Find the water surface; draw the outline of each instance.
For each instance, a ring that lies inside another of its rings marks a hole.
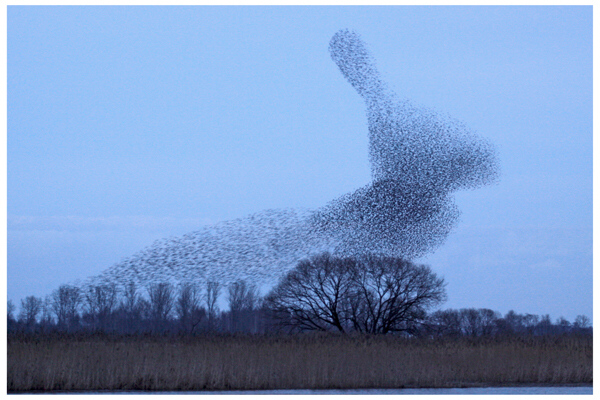
[[[463,395],[467,394],[480,395],[521,395],[525,394],[538,395],[547,395],[551,394],[562,395],[593,395],[593,386],[546,386],[542,387],[530,386],[522,386],[520,387],[488,387],[466,388],[405,389],[363,389],[341,390],[311,390],[307,389],[285,390],[229,391],[200,391],[178,392],[110,392],[113,394],[148,394],[171,395],[179,394],[208,395],[262,395],[266,394],[279,395],[311,395],[315,394],[328,395],[382,395],[386,394],[395,395],[401,394],[412,395],[431,395],[442,394]],[[99,394],[108,394],[106,393],[96,393]]]

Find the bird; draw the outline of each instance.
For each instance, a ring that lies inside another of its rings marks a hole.
[[[225,285],[241,280],[260,285],[273,284],[301,260],[323,252],[341,256],[358,255],[367,253],[411,259],[430,253],[442,245],[459,219],[460,212],[453,199],[453,192],[476,188],[496,182],[499,175],[499,164],[494,146],[468,129],[465,124],[398,96],[381,78],[374,58],[360,35],[347,28],[335,33],[329,43],[329,54],[346,80],[354,87],[365,103],[369,142],[368,152],[372,181],[366,185],[336,198],[316,209],[270,209],[244,217],[207,226],[179,237],[161,239],[79,285],[85,287],[119,282],[147,286],[154,283],[195,283],[218,282]]]

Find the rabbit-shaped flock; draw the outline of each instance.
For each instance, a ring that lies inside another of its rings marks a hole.
[[[299,260],[326,251],[336,255],[358,255],[366,252],[411,259],[425,255],[441,245],[458,220],[459,212],[453,201],[452,193],[461,189],[474,188],[494,182],[500,173],[493,145],[471,133],[463,124],[397,97],[380,78],[373,59],[358,34],[348,30],[341,30],[334,35],[329,44],[331,56],[344,76],[366,102],[369,133],[369,157],[372,173],[372,183],[342,196],[315,210],[300,210],[296,209],[268,210],[239,219],[219,223],[179,237],[160,240],[81,284],[83,286],[111,283],[122,284],[132,282],[140,286],[163,282],[171,283],[216,281],[225,285],[240,279],[257,284],[272,283],[296,265]]]

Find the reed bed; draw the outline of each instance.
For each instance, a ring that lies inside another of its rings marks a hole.
[[[453,387],[534,384],[592,384],[592,336],[585,336],[492,338],[488,339],[410,339],[387,336],[298,335],[294,336],[211,336],[179,338],[159,337],[34,337],[8,338],[8,392],[59,391],[124,391],[129,390],[162,391],[312,389],[327,389]]]

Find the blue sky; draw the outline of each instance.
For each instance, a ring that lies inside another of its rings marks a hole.
[[[8,7],[7,256],[7,294],[16,304],[27,295],[45,296],[61,284],[96,274],[162,237],[185,234],[202,226],[272,208],[314,208],[370,182],[365,106],[328,55],[328,39],[343,27],[358,31],[373,53],[381,73],[400,96],[455,117],[497,146],[502,172],[498,185],[455,194],[462,220],[443,246],[422,261],[428,264],[448,281],[448,308],[477,307],[565,317],[572,321],[578,313],[592,317],[592,7],[561,7],[206,7]]]

